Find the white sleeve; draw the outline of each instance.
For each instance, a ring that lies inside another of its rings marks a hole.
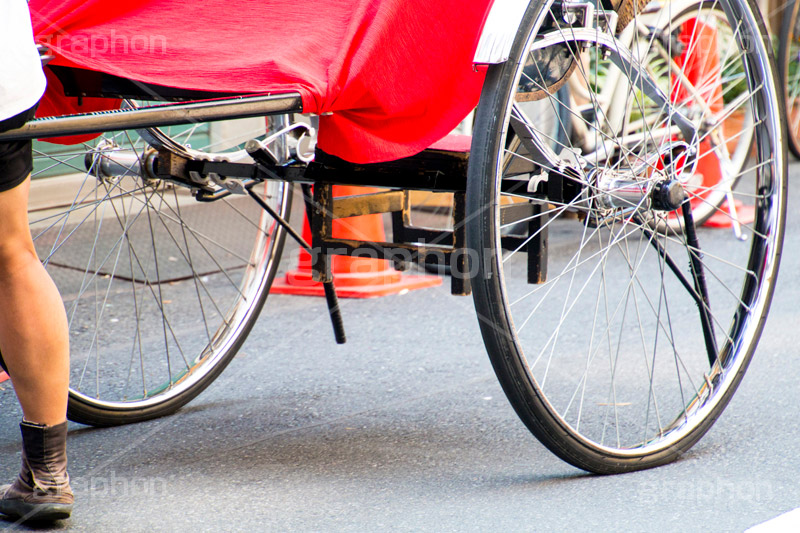
[[[5,13],[0,19],[0,121],[12,117],[28,109],[38,102],[45,90],[46,82],[34,41],[30,16],[26,0],[0,0],[0,12]]]

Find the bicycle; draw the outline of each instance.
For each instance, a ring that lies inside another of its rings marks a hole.
[[[508,35],[510,47],[479,47],[475,63],[489,65],[476,115],[471,153],[432,150],[390,163],[353,164],[317,150],[312,161],[306,143],[312,128],[292,120],[303,109],[297,93],[230,97],[210,101],[142,106],[157,88],[104,77],[106,95],[133,97],[117,112],[39,120],[0,138],[35,138],[120,130],[66,154],[37,157],[81,172],[83,179],[60,207],[30,216],[38,250],[66,301],[74,355],[69,414],[73,420],[100,426],[140,421],[171,413],[200,393],[231,361],[264,304],[287,234],[313,251],[315,276],[325,282],[337,340],[344,340],[330,274],[330,253],[351,254],[366,247],[395,262],[444,253],[453,267],[452,293],[473,295],[486,348],[503,389],[523,422],[555,454],[579,468],[603,474],[650,468],[675,460],[700,439],[722,412],[745,373],[766,319],[779,264],[785,216],[785,152],[782,141],[782,101],[775,86],[771,54],[757,7],[748,0],[672,4],[642,14],[619,36],[616,30],[617,14],[589,3],[534,1],[520,8],[510,36],[500,1],[490,14],[486,36]],[[568,83],[571,98],[588,95],[580,108],[545,90],[545,101],[561,117],[566,109],[571,119],[555,138],[542,132],[528,114],[530,94],[547,87],[538,57],[541,50],[555,50],[576,67]],[[453,231],[407,227],[407,191],[454,192]],[[342,241],[330,233],[333,216],[393,211],[394,242]],[[243,142],[238,136],[211,149],[194,141],[200,122],[272,115],[269,132]],[[723,198],[737,199],[755,208],[755,219],[739,227],[746,240],[701,229],[697,220],[715,212],[732,213],[720,206]],[[300,183],[314,238],[308,244],[286,223],[293,183]],[[392,189],[356,200],[332,198],[331,184],[370,185]],[[699,46],[718,61],[710,77],[687,76]],[[691,183],[709,153],[720,161],[722,179]],[[732,140],[721,130],[734,111],[742,111],[748,131]],[[235,228],[221,228],[204,216],[205,202],[221,206]],[[599,105],[613,75],[619,113]],[[662,58],[662,74],[654,74],[650,51]],[[198,94],[176,91],[182,100]]]
[[[781,88],[785,91],[784,96],[786,104],[788,134],[787,135],[789,149],[794,156],[800,158],[800,104],[798,100],[800,93],[799,73],[797,67],[797,63],[800,58],[800,47],[798,41],[800,37],[800,23],[798,19],[798,7],[797,2],[791,1],[785,4],[783,8],[777,55],[778,73]]]

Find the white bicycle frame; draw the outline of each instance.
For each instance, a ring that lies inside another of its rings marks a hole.
[[[598,109],[606,128],[616,133],[613,141],[608,139],[598,146],[591,146],[591,134],[584,139],[591,150],[581,156],[587,161],[593,163],[606,159],[620,141],[625,146],[634,146],[645,140],[645,135],[651,139],[668,139],[680,133],[677,126],[671,125],[642,133],[642,125],[653,125],[658,118],[657,114],[643,117],[634,122],[626,121],[633,103],[630,98],[631,82],[620,68],[608,70],[603,86],[598,93],[591,95],[579,76],[573,76],[569,82],[572,101],[568,104],[575,114],[581,117],[581,108],[588,106]],[[727,143],[743,133],[726,140],[722,127],[716,127],[708,138],[720,162],[723,176],[730,177],[705,198],[707,203],[717,206],[724,199],[728,200],[727,207],[737,239],[742,237],[731,189],[740,173],[750,149],[750,141],[738,142],[733,154],[728,153]],[[619,41],[630,49],[633,57],[644,58],[653,46],[659,47],[661,43],[651,43],[647,38],[650,28],[664,28],[675,15],[701,3],[695,0],[677,2],[651,3],[645,11],[640,14],[635,23],[628,26],[619,37]],[[748,99],[745,93],[729,104],[719,113],[714,113],[708,108],[704,98],[668,56],[665,49],[662,53],[672,66],[672,72],[681,82],[682,86],[704,110],[707,116],[713,116],[718,125],[729,117],[729,110],[738,108]],[[746,113],[742,133],[751,131],[754,119],[752,113]],[[587,130],[586,124],[579,120],[572,120],[572,128]],[[575,105],[576,98],[591,102],[582,106]]]

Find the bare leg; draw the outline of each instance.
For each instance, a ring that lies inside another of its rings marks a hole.
[[[58,290],[36,255],[28,224],[27,208],[30,180],[26,180],[23,184],[0,194],[0,349],[26,420],[43,425],[56,425],[66,420],[69,371],[69,341],[66,314]]]

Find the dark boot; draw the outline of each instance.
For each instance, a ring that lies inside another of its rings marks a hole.
[[[0,513],[25,521],[50,521],[68,518],[71,513],[74,499],[67,472],[66,440],[67,436],[67,421],[51,427],[23,421],[20,425],[23,443],[22,456],[22,467],[19,475],[12,485],[0,487]]]

